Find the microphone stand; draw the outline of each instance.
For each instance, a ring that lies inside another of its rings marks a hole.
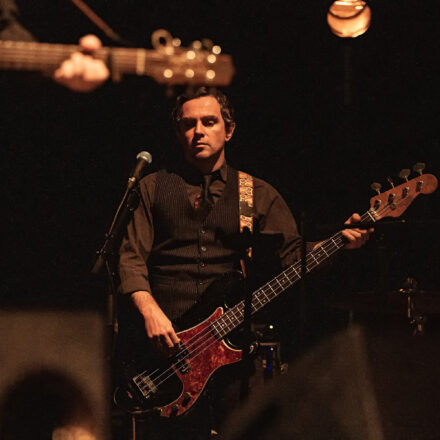
[[[118,334],[117,303],[117,291],[115,277],[116,277],[115,262],[115,246],[119,241],[129,219],[129,215],[135,210],[139,202],[139,197],[137,191],[136,178],[130,177],[128,184],[121,201],[118,206],[109,229],[105,236],[104,242],[97,254],[96,260],[91,271],[92,274],[97,275],[105,268],[107,273],[109,285],[108,306],[108,324],[110,327],[110,352],[109,359],[113,361],[116,347],[116,339]]]
[[[242,248],[241,253],[241,259],[243,266],[244,278],[243,276],[244,304],[243,327],[244,332],[242,352],[243,373],[240,390],[240,399],[243,400],[248,396],[251,371],[251,354],[256,350],[255,343],[252,336],[252,322],[251,318],[252,312],[252,294],[253,292],[251,280],[253,280],[253,270],[251,258],[248,251],[248,248]],[[246,226],[243,231],[245,238],[244,242],[250,241],[251,235],[249,230]]]

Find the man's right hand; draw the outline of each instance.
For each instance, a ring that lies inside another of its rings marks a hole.
[[[74,52],[69,59],[65,60],[53,74],[53,79],[58,83],[76,92],[90,92],[101,86],[110,76],[109,70],[103,61],[98,59],[94,59],[91,55],[94,51],[102,47],[101,41],[94,35],[86,35],[80,39],[79,43],[80,47],[84,52],[78,51]]]
[[[179,345],[180,341],[174,330],[171,322],[164,313],[149,292],[145,291],[138,291],[131,294],[131,299],[144,318],[146,332],[148,337],[159,352],[168,357],[174,354]]]

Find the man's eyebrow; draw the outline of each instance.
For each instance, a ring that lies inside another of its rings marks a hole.
[[[219,120],[219,117],[216,115],[205,115],[200,118],[203,120]],[[183,117],[182,116],[181,121],[188,122],[192,122],[196,120],[198,118],[190,117]]]

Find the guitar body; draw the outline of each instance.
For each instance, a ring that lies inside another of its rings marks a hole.
[[[216,324],[223,315],[226,309],[226,296],[235,291],[239,284],[237,274],[228,274],[225,278],[214,283],[197,306],[179,320],[179,329],[185,323],[198,321],[197,324],[177,333],[182,345],[178,354],[169,359],[160,358],[148,345],[144,344],[144,352],[134,361],[125,366],[124,373],[127,388],[119,391],[116,397],[119,405],[124,408],[130,410],[135,407],[144,411],[153,411],[163,417],[170,418],[186,414],[194,405],[207,387],[209,381],[221,367],[239,362],[242,358],[242,350],[218,335],[212,326]],[[129,332],[133,337],[145,339],[145,330],[139,328],[134,332]],[[217,305],[220,298],[225,305],[221,307],[213,307],[213,299],[217,297]],[[206,319],[200,321],[200,316],[206,314],[216,308]],[[226,291],[225,287],[231,289],[227,295],[221,294],[220,290]],[[233,283],[236,288],[230,288]]]

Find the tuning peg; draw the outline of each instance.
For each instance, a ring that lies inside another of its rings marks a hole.
[[[202,40],[202,44],[203,48],[211,52],[214,45],[213,41],[207,38],[203,38]]]
[[[413,170],[421,175],[426,166],[425,163],[417,163],[413,166]]]
[[[387,177],[387,181],[388,181],[392,188],[394,188],[394,184],[391,177]]]
[[[220,54],[222,50],[220,46],[218,45],[214,45],[211,50],[214,55],[218,55]]]
[[[191,45],[192,49],[197,50],[201,50],[202,48],[202,42],[198,40],[196,40],[191,43]]]
[[[408,176],[410,175],[411,171],[408,169],[403,169],[399,172],[398,177],[404,180],[408,181]]]
[[[372,183],[370,187],[371,187],[372,190],[378,192],[376,193],[380,194],[381,184],[379,183],[376,182]]]

